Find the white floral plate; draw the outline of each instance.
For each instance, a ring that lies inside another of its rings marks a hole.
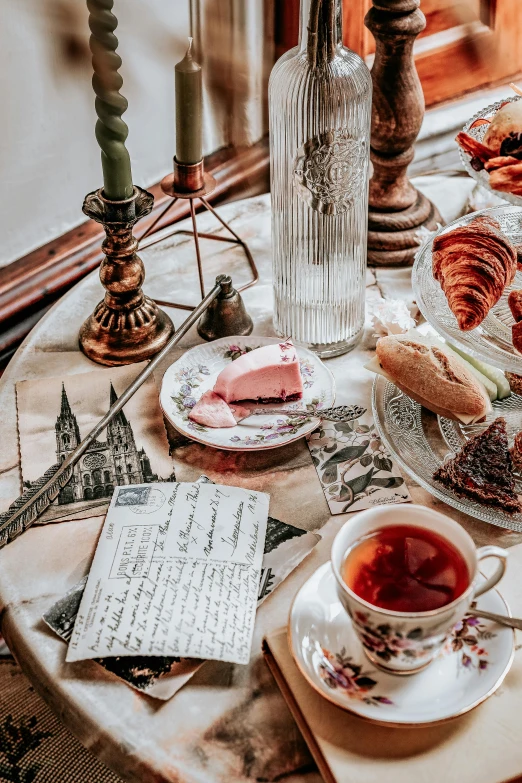
[[[259,347],[280,342],[275,338],[252,336],[246,337],[236,337],[224,338],[192,348],[166,370],[160,394],[160,404],[167,418],[177,430],[192,439],[212,447],[229,450],[256,450],[276,448],[296,440],[311,432],[318,426],[319,420],[310,413],[299,418],[290,420],[287,416],[259,415],[251,418],[233,428],[212,429],[193,422],[188,417],[189,411],[206,391],[213,388],[218,374],[229,363],[244,353]],[[290,403],[270,404],[269,408],[304,409],[313,410],[333,406],[335,399],[335,382],[333,376],[318,357],[306,348],[296,345],[304,388],[303,399]],[[256,407],[251,402],[248,407]]]
[[[311,686],[324,697],[338,706],[361,717],[382,725],[417,727],[445,721],[468,712],[487,698],[499,687],[511,666],[514,654],[515,637],[512,629],[469,615],[454,628],[441,654],[423,671],[407,677],[392,675],[377,669],[370,663],[337,596],[334,576],[329,562],[317,570],[298,592],[291,608],[289,622],[289,646],[299,669]],[[507,604],[496,590],[491,590],[478,599],[482,609],[503,614],[510,614]],[[393,647],[381,642],[383,661],[393,654]]]

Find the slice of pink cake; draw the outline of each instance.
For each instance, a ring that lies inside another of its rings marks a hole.
[[[269,402],[278,402],[302,398],[303,387],[298,356],[295,348],[290,341],[282,343],[264,346],[244,354],[232,362],[219,373],[213,391],[227,402],[246,400]]]
[[[189,419],[204,426],[215,428],[228,428],[236,426],[236,420],[242,418],[248,414],[248,410],[239,406],[232,408],[217,394],[213,390],[206,391],[189,413]]]

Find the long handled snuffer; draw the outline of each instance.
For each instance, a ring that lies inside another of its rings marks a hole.
[[[98,423],[69,456],[60,464],[52,467],[28,490],[21,495],[0,517],[0,549],[28,529],[53,501],[70,479],[75,465],[93,442],[142,385],[164,358],[206,311],[210,304],[217,300],[214,315],[214,322],[219,324],[226,320],[229,314],[231,291],[238,296],[232,287],[232,281],[228,275],[221,275],[216,278],[216,284],[181,325],[161,351],[155,355],[149,363],[122,394]],[[242,309],[241,317],[248,318],[251,327],[251,321],[244,310],[243,301],[239,299],[238,304]],[[223,298],[224,319],[220,318],[220,305]]]

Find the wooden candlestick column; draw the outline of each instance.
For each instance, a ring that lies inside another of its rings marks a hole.
[[[365,24],[374,36],[376,43],[375,59],[371,72],[373,87],[371,143],[371,158],[374,170],[369,189],[368,260],[369,265],[404,266],[411,265],[418,246],[416,233],[422,225],[433,231],[441,218],[435,206],[410,183],[406,172],[414,154],[413,145],[419,132],[424,114],[424,97],[413,59],[413,45],[416,37],[425,27],[425,17],[419,9],[419,0],[373,0],[373,6],[365,16]]]

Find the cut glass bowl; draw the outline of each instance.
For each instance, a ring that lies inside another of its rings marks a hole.
[[[482,142],[489,126],[488,124],[479,124],[472,128],[472,127],[477,120],[490,120],[503,105],[509,102],[514,102],[522,99],[522,96],[513,96],[501,100],[482,109],[471,118],[462,129],[475,139]],[[483,187],[513,205],[522,206],[522,196],[517,195],[491,188],[489,184],[489,174],[486,170],[476,171],[471,165],[471,156],[463,150],[459,148],[461,160],[468,174],[474,179]]]

